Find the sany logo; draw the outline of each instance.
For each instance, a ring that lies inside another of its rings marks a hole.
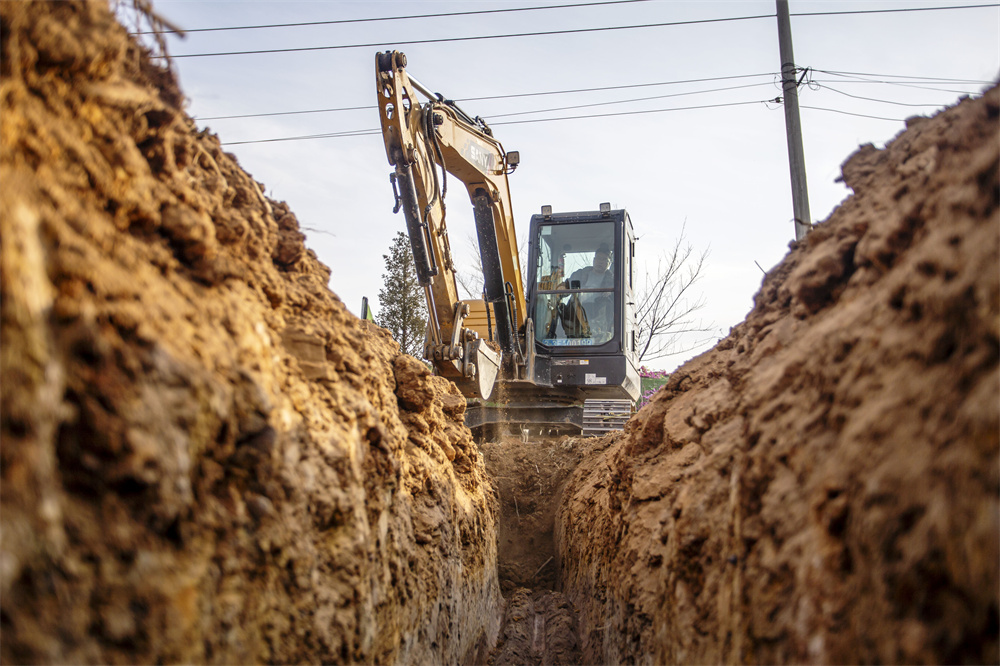
[[[470,162],[474,164],[484,173],[488,173],[493,171],[494,157],[489,151],[483,149],[479,144],[472,140],[466,142],[461,154]]]

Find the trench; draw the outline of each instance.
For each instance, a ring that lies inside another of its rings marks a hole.
[[[577,437],[535,437],[525,440],[512,436],[503,436],[481,445],[488,475],[493,479],[500,509],[498,524],[498,574],[501,590],[506,603],[497,642],[489,657],[490,666],[506,666],[526,664],[579,664],[582,658],[577,609],[560,589],[557,550],[554,535],[555,520],[562,492],[570,474],[582,458],[588,440]]]
[[[474,657],[475,664],[662,663],[1000,663],[998,640],[998,344],[998,210],[996,133],[1000,94],[995,87],[931,118],[918,119],[883,149],[863,145],[842,167],[843,182],[855,193],[766,275],[751,312],[714,349],[686,362],[616,443],[578,438],[499,439],[481,445],[486,471],[462,422],[465,398],[416,359],[399,355],[387,331],[358,320],[328,288],[332,272],[309,250],[289,205],[269,199],[210,131],[194,131],[178,83],[133,42],[102,1],[3,3],[0,182],[2,377],[0,384],[0,479],[4,538],[0,539],[0,663],[459,663],[502,622],[495,646]],[[601,646],[581,635],[579,613],[604,629]],[[559,506],[565,561],[560,564],[553,530]],[[610,468],[621,482],[601,485]]]

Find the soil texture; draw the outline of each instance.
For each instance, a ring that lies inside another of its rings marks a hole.
[[[497,644],[489,658],[492,666],[507,666],[533,664],[567,665],[580,663],[578,623],[575,607],[558,589],[559,565],[553,534],[556,513],[569,475],[593,447],[593,439],[563,436],[549,438],[533,436],[524,440],[514,437],[505,437],[482,445],[487,472],[494,481],[499,503],[498,536],[498,570],[501,589],[506,599],[506,606]]]
[[[385,331],[354,318],[327,287],[329,272],[306,247],[295,216],[285,204],[269,200],[212,133],[196,131],[174,78],[126,35],[104,2],[0,2],[0,173],[1,416],[0,662],[6,663],[457,663],[494,645],[502,608],[496,569],[496,501],[479,452],[463,423],[465,403],[453,386],[398,350]]]
[[[399,350],[386,331],[353,317],[327,286],[331,274],[304,245],[297,218],[188,117],[174,76],[128,36],[103,1],[0,2],[0,656],[1,663],[376,663],[435,664],[1000,662],[1000,92],[995,88],[930,118],[916,118],[884,149],[863,145],[841,168],[852,195],[766,276],[751,313],[716,348],[684,364],[621,433],[602,438],[502,439],[477,447],[463,423],[466,403],[454,386]]]
[[[497,646],[491,656],[490,666],[523,666],[527,665],[570,666],[581,663],[579,644],[577,615],[575,609],[565,596],[556,591],[518,588],[508,594],[506,608]]]
[[[683,365],[605,450],[585,459],[569,482],[557,521],[556,537],[565,593],[580,611],[583,660],[589,663],[998,663],[1000,522],[1000,91],[994,89],[929,118],[916,118],[884,149],[863,145],[842,167],[843,179],[854,193],[766,276],[750,315],[715,348]]]
[[[533,437],[527,441],[506,436],[494,442],[484,443],[481,447],[488,473],[495,484],[499,504],[498,555],[499,578],[502,591],[506,593],[520,587],[553,590],[557,587],[557,566],[553,535],[556,513],[563,488],[571,472],[581,460],[588,443],[587,439],[564,436],[557,438]]]

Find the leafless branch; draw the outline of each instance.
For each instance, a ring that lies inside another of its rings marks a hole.
[[[472,263],[465,270],[456,268],[455,273],[456,283],[460,290],[465,293],[466,298],[478,299],[482,297],[484,281],[482,264],[478,241],[475,232],[469,232],[465,239],[467,248],[472,259]],[[525,279],[527,278],[526,263],[527,259],[526,250],[527,240],[525,236],[518,241],[518,251],[521,274]]]
[[[708,254],[708,249],[697,255],[692,245],[687,241],[684,226],[681,231],[673,247],[658,260],[656,273],[647,273],[643,286],[637,294],[637,346],[641,361],[649,361],[693,350],[712,338],[706,338],[680,347],[681,337],[688,337],[693,333],[707,333],[713,330],[713,326],[696,319],[695,314],[706,305],[703,294],[695,297],[692,293],[695,285],[701,277]]]
[[[312,227],[304,226],[300,226],[301,231],[306,231],[312,233],[326,234],[332,237],[336,237],[336,234],[327,230],[320,229]]]
[[[161,56],[166,63],[168,69],[172,67],[172,63],[167,46],[166,37],[167,33],[173,33],[182,38],[186,37],[186,32],[154,9],[152,0],[114,0],[111,5],[112,11],[133,25],[125,27],[136,37],[143,32],[152,36],[155,46],[152,50],[154,56]],[[148,32],[142,29],[148,25]]]

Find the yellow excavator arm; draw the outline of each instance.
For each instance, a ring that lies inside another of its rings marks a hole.
[[[498,373],[512,375],[523,361],[518,335],[527,315],[507,176],[518,164],[517,152],[506,153],[483,120],[470,117],[455,104],[430,91],[407,74],[405,55],[397,51],[376,54],[376,77],[380,117],[387,157],[394,170],[390,176],[396,197],[396,211],[404,211],[418,278],[425,292],[429,316],[425,355],[441,374],[453,380],[467,396],[489,398]],[[460,300],[455,279],[455,266],[447,232],[445,198],[449,173],[465,185],[473,206],[484,276],[484,300]]]

